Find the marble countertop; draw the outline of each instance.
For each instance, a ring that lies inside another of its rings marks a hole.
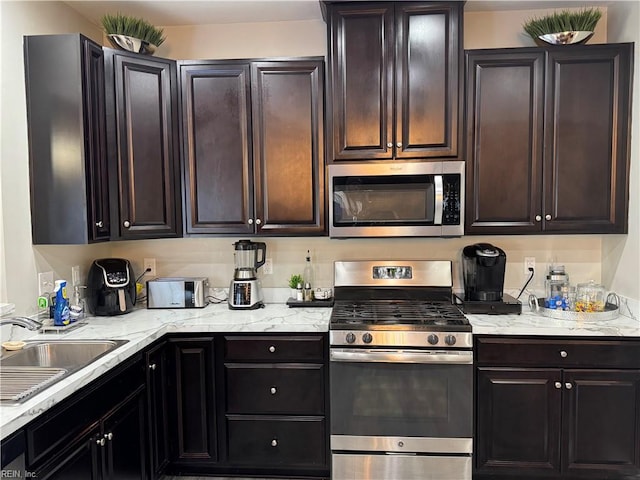
[[[37,334],[27,340],[70,339],[122,339],[128,342],[97,360],[89,366],[74,373],[21,404],[13,405],[2,405],[0,412],[0,437],[4,438],[69,396],[83,386],[96,379],[125,360],[168,333],[201,333],[222,332],[267,333],[328,332],[331,308],[290,308],[283,304],[267,304],[265,308],[256,310],[229,310],[226,304],[210,305],[203,309],[167,310],[138,309],[124,316],[88,318],[86,325],[63,335],[49,334]],[[509,335],[640,337],[640,323],[637,319],[624,316],[599,324],[587,321],[562,321],[539,316],[529,311],[520,315],[467,315],[472,325],[474,334]]]

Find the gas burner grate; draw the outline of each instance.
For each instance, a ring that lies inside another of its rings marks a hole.
[[[423,301],[383,301],[369,300],[365,302],[339,301],[334,304],[331,317],[331,323],[358,324],[396,325],[408,324],[437,325],[446,325],[450,326],[465,325],[469,323],[459,309],[454,305],[446,303]]]

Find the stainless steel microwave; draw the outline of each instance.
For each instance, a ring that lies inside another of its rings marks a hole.
[[[419,237],[436,236],[441,237],[462,236],[464,232],[464,161],[426,162],[410,162],[394,161],[334,164],[328,165],[330,207],[329,212],[329,235],[334,238],[365,237]]]

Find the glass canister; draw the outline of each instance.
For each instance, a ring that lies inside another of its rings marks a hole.
[[[597,284],[592,280],[587,283],[578,284],[576,295],[576,311],[585,312],[600,312],[604,311],[605,303],[605,288],[602,284]]]
[[[545,306],[546,308],[562,310],[569,310],[570,306],[569,298],[569,277],[565,270],[564,265],[550,265],[546,280],[546,291]]]

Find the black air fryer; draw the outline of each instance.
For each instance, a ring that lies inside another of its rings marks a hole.
[[[465,301],[477,301],[492,302],[501,301],[503,297],[503,293],[506,259],[506,255],[503,250],[488,243],[480,243],[464,247],[462,255],[463,265],[463,277],[465,293]]]
[[[136,278],[129,261],[125,259],[113,258],[95,260],[90,268],[87,283],[87,298],[89,310],[96,316],[109,316],[125,314],[131,311],[136,302]]]

